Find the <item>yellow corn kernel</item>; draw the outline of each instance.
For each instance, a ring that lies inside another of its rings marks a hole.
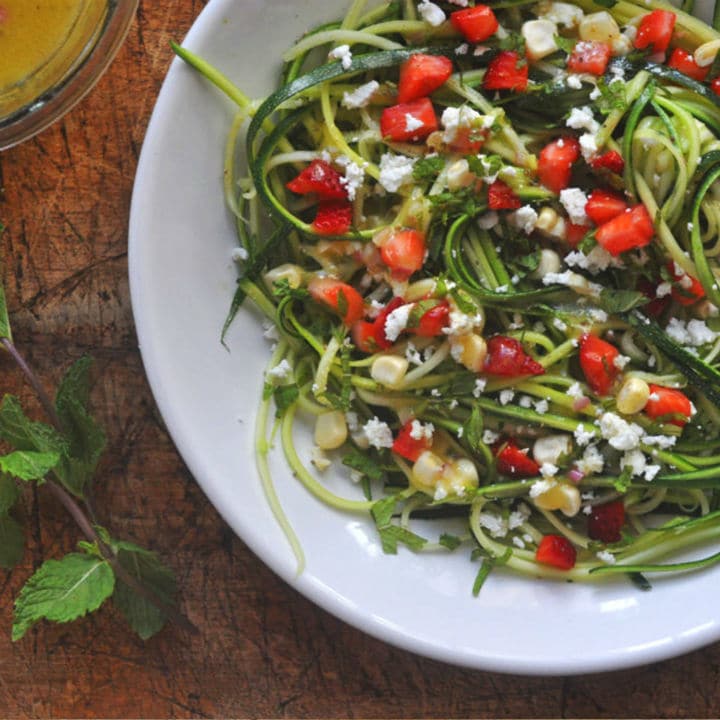
[[[460,458],[449,463],[444,470],[442,480],[445,487],[455,494],[462,495],[467,490],[478,486],[479,479],[477,469],[474,463],[470,460],[466,458]]]
[[[434,278],[424,278],[409,285],[403,297],[406,302],[414,302],[434,295],[438,284]]]
[[[621,33],[618,25],[614,18],[606,11],[602,11],[585,16],[580,23],[579,28],[579,35],[581,40],[603,42],[612,45],[613,41],[620,37]]]
[[[548,236],[560,239],[564,239],[566,234],[566,228],[565,219],[556,212],[553,208],[546,206],[541,209],[536,222],[535,229]]]
[[[294,264],[288,263],[284,263],[272,269],[265,273],[264,280],[271,290],[276,283],[286,280],[291,288],[298,288],[303,284],[304,272],[302,268]]]
[[[483,337],[475,333],[468,333],[452,337],[451,343],[451,352],[454,359],[472,372],[479,372],[483,369],[487,353],[487,345]]]
[[[414,484],[420,489],[426,491],[434,491],[442,476],[445,465],[444,461],[440,456],[429,450],[423,451],[413,465],[412,470],[411,478]]]
[[[544,248],[540,251],[540,255],[538,267],[534,270],[531,276],[536,279],[541,279],[549,273],[557,273],[561,268],[561,261],[558,253],[551,249]]]
[[[699,46],[694,52],[694,59],[697,64],[702,67],[711,66],[720,48],[720,39],[716,39],[707,42]]]
[[[463,158],[453,163],[448,167],[446,177],[448,189],[454,191],[471,185],[476,180],[475,176],[469,169],[469,164],[467,160]]]
[[[559,510],[565,515],[569,517],[575,516],[579,511],[581,503],[580,493],[577,487],[563,483],[557,483],[533,499],[534,504],[541,509],[550,510]]]
[[[314,436],[315,442],[318,447],[324,450],[334,449],[339,447],[347,440],[348,430],[344,412],[335,410],[322,413],[317,418],[315,423]]]
[[[370,374],[373,380],[381,384],[391,388],[399,386],[402,382],[406,374],[409,367],[409,362],[406,358],[396,355],[382,355],[374,360],[370,369]]]
[[[644,408],[648,401],[650,393],[650,389],[648,383],[641,379],[636,377],[629,377],[624,381],[617,394],[616,399],[616,406],[618,411],[623,414],[634,414],[639,412]]]
[[[525,41],[526,47],[526,53],[529,58],[533,60],[538,60],[557,51],[558,47],[555,39],[558,33],[557,27],[554,22],[544,19],[526,21],[522,26],[521,33]]]

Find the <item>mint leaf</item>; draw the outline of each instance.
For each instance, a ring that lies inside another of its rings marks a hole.
[[[380,481],[384,475],[384,471],[381,465],[371,456],[363,453],[357,450],[352,450],[343,458],[342,463],[346,466],[358,471],[371,480]]]
[[[409,548],[414,551],[420,550],[427,542],[426,539],[405,528],[395,525],[388,525],[378,529],[383,550],[386,554],[397,554],[398,543],[403,543]]]
[[[0,474],[0,515],[6,515],[12,507],[13,507],[19,496],[19,491],[13,479],[9,476]]]
[[[374,502],[371,508],[371,514],[378,528],[381,528],[390,524],[394,512],[397,499],[393,496],[388,496]]]
[[[56,410],[65,436],[69,444],[68,454],[59,475],[68,489],[81,497],[85,485],[92,478],[106,443],[106,435],[87,410],[90,390],[89,372],[92,365],[92,359],[86,356],[73,364],[67,371],[60,384],[56,397]]]
[[[626,312],[634,308],[647,304],[649,300],[647,296],[640,292],[632,290],[615,289],[611,290],[607,289],[602,289],[598,302],[599,306],[606,312],[611,315]]]
[[[9,569],[15,566],[22,558],[24,550],[24,534],[21,526],[9,515],[0,516],[0,567]]]
[[[445,166],[445,160],[439,156],[433,156],[420,159],[416,161],[413,167],[413,179],[418,182],[433,182]]]
[[[71,553],[59,560],[47,560],[26,583],[15,602],[15,612],[12,630],[12,640],[16,641],[22,638],[30,627],[39,620],[44,619],[56,622],[69,622],[99,608],[108,597],[113,593],[115,581],[114,573],[109,565],[100,558],[78,553]]]
[[[17,398],[11,395],[5,395],[0,406],[0,437],[5,440],[18,450],[36,450],[42,452],[54,452],[64,454],[67,448],[65,441],[53,427],[44,423],[32,421],[26,416]]]
[[[43,481],[48,473],[56,466],[60,459],[60,454],[53,452],[19,451],[15,451],[0,457],[0,471],[6,474],[24,481]]]
[[[438,543],[449,550],[454,550],[462,544],[462,540],[458,537],[454,535],[446,533],[443,533],[440,537]]]
[[[163,564],[155,553],[128,542],[115,543],[118,560],[125,570],[133,576],[139,583],[155,592],[155,594],[169,604],[173,604],[176,591],[176,582],[173,572]],[[162,611],[124,582],[118,577],[112,602],[123,614],[134,631],[145,641],[163,628],[167,618]]]
[[[273,391],[273,396],[276,408],[276,417],[279,418],[295,403],[299,396],[299,387],[295,384],[289,384],[276,387]]]

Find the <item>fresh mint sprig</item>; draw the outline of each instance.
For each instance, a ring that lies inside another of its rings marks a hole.
[[[105,433],[88,411],[92,359],[84,357],[74,363],[63,376],[53,401],[14,343],[4,290],[0,283],[0,345],[15,361],[33,389],[47,417],[47,423],[28,418],[16,396],[5,395],[0,403],[0,438],[13,450],[0,457],[0,567],[11,569],[21,560],[24,548],[24,529],[13,516],[13,510],[21,495],[22,484],[35,483],[44,487],[60,502],[76,522],[85,539],[78,542],[78,550],[58,559],[47,559],[26,582],[15,601],[11,637],[19,641],[37,621],[69,622],[97,610],[110,599],[140,638],[146,639],[158,632],[169,619],[191,632],[197,632],[195,626],[179,612],[175,604],[176,584],[172,571],[164,565],[156,554],[130,542],[114,539],[108,531],[97,523],[88,491],[106,443]]]

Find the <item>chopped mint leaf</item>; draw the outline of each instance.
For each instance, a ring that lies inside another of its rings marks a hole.
[[[15,611],[12,629],[12,640],[16,641],[22,638],[30,627],[41,619],[45,619],[56,622],[69,622],[99,608],[113,592],[115,583],[114,573],[108,563],[96,557],[78,553],[71,553],[59,560],[46,560],[30,578],[22,589],[15,602]]]
[[[173,572],[163,564],[155,553],[128,542],[115,543],[118,560],[125,570],[137,580],[139,584],[152,590],[157,596],[170,605],[174,604],[174,598],[177,588]],[[167,619],[164,613],[156,606],[124,582],[118,577],[112,602],[123,614],[134,631],[145,641],[162,629]]]
[[[273,389],[273,396],[276,407],[276,417],[281,417],[296,401],[299,396],[299,387],[295,384],[279,385]]]
[[[25,414],[17,398],[10,395],[5,395],[0,406],[0,437],[5,440],[19,450],[36,450],[42,452],[56,452],[62,454],[66,452],[67,447],[65,441],[54,428],[46,424],[30,420]]]
[[[577,40],[570,38],[566,38],[562,36],[556,34],[554,37],[555,43],[558,47],[569,55],[573,52]]]
[[[342,461],[344,465],[358,471],[371,480],[380,481],[384,475],[383,469],[376,459],[369,455],[356,450],[353,450],[345,456]],[[392,498],[394,505],[394,498]]]
[[[390,525],[395,508],[396,500],[395,496],[387,496],[373,503],[371,509],[371,513],[376,524],[380,528]]]
[[[440,537],[438,543],[451,551],[454,550],[462,544],[462,540],[456,536],[448,533],[443,533]]]
[[[417,328],[419,326],[421,318],[425,315],[425,313],[437,306],[441,302],[438,300],[433,298],[431,299],[427,299],[416,302],[409,313],[406,327],[409,329]]]
[[[8,515],[0,515],[0,567],[8,569],[12,568],[21,561],[24,550],[24,534],[21,526],[13,518]]]
[[[627,101],[625,93],[625,83],[621,82],[614,82],[610,83],[603,77],[599,77],[597,84],[597,88],[600,92],[600,96],[595,101],[595,106],[602,114],[606,115],[616,110],[621,111],[627,109]]]
[[[439,156],[433,156],[420,159],[416,161],[413,167],[413,179],[418,182],[433,182],[445,166],[445,160]]]
[[[43,481],[48,473],[55,468],[60,459],[59,454],[53,452],[15,451],[0,457],[0,471],[8,475],[23,481]]]
[[[611,290],[606,288],[601,291],[598,303],[601,308],[609,314],[617,314],[625,312],[637,307],[644,305],[648,302],[648,298],[642,293],[634,290],[616,289]]]
[[[484,559],[482,562],[473,584],[472,591],[473,596],[477,597],[479,594],[481,589],[494,566],[493,562],[488,559]]]
[[[463,426],[463,437],[471,448],[477,448],[482,442],[482,438],[484,427],[483,415],[478,406],[473,406],[470,416]]]
[[[395,525],[388,525],[378,528],[383,550],[386,554],[397,554],[398,543],[402,543],[410,549],[414,551],[420,550],[427,542],[426,539],[402,527]]]

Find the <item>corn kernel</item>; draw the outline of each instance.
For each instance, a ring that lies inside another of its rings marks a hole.
[[[556,212],[553,208],[546,206],[541,209],[536,222],[535,229],[548,236],[560,239],[564,239],[566,234],[566,228],[565,219]]]
[[[623,414],[634,414],[640,412],[648,402],[650,391],[648,383],[641,379],[636,377],[629,377],[624,381],[617,394],[616,401],[616,406],[618,411]]]
[[[304,272],[302,268],[296,265],[289,263],[284,263],[272,269],[265,273],[264,278],[269,288],[273,288],[274,284],[286,280],[291,288],[298,288],[303,284]]]
[[[479,335],[475,333],[468,333],[453,337],[451,343],[451,352],[454,359],[472,372],[479,372],[483,369],[487,353],[487,345],[484,339]]]
[[[537,268],[532,272],[532,277],[536,279],[541,279],[546,275],[550,273],[557,273],[561,267],[561,262],[559,254],[551,249],[543,248],[540,253],[539,263]]]
[[[403,297],[406,302],[414,302],[434,295],[438,284],[434,278],[425,278],[410,284],[407,289]]]
[[[621,36],[619,26],[612,16],[606,10],[601,12],[593,13],[584,17],[579,26],[579,35],[582,41],[594,41],[607,43],[612,45],[613,41]]]
[[[699,46],[694,52],[694,59],[697,64],[702,67],[711,66],[720,48],[720,39],[716,39],[707,42]]]
[[[448,190],[453,191],[469,186],[475,181],[475,175],[469,169],[469,164],[467,160],[463,158],[453,163],[448,167],[446,175]]]
[[[343,411],[334,410],[320,414],[317,418],[315,423],[314,436],[315,442],[318,447],[324,450],[334,449],[339,447],[346,441],[348,433],[347,425]]]
[[[445,465],[444,461],[440,456],[429,450],[423,451],[413,465],[411,478],[414,484],[424,491],[434,491],[442,476]]]
[[[399,386],[402,382],[406,374],[409,367],[409,362],[406,358],[396,355],[382,355],[375,359],[372,364],[370,371],[371,378],[381,384],[391,388]]]
[[[565,515],[569,517],[575,516],[579,511],[581,503],[580,493],[577,487],[563,483],[558,483],[536,497],[533,501],[537,507],[547,510],[559,510]]]

